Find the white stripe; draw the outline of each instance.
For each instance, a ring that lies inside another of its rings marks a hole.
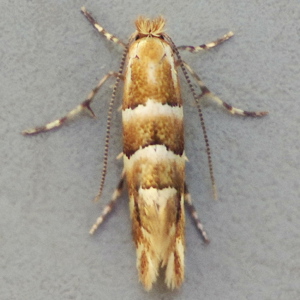
[[[165,51],[166,56],[165,58],[169,63],[171,67],[171,73],[173,81],[175,87],[177,87],[179,83],[178,82],[178,76],[177,71],[174,64],[174,53],[170,45],[167,42],[163,44]]]
[[[178,106],[171,106],[166,104],[164,105],[154,100],[150,99],[148,99],[145,105],[140,104],[135,108],[134,109],[128,108],[122,111],[122,114],[123,122],[126,122],[132,120],[132,118],[136,117],[140,118],[154,116],[156,117],[165,116],[173,117],[179,120],[183,120],[183,108]]]
[[[174,151],[168,150],[167,150],[165,145],[149,145],[148,147],[142,148],[138,150],[129,158],[125,155],[123,156],[124,160],[124,166],[125,170],[130,170],[139,160],[143,158],[147,158],[148,162],[149,162],[155,165],[155,164],[159,164],[160,162],[173,161],[184,164],[186,159],[185,153],[184,151],[182,155],[178,155],[173,152]]]
[[[171,187],[162,189],[151,188],[147,189],[139,188],[139,199],[146,203],[144,204],[152,207],[156,205],[158,212],[165,213],[164,210],[168,201],[168,200],[172,199],[176,197],[177,191],[174,187]]]

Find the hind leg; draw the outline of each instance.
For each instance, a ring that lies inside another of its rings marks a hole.
[[[92,235],[98,228],[101,225],[108,215],[112,210],[118,198],[120,197],[123,190],[124,184],[124,175],[125,177],[124,171],[120,180],[115,191],[114,191],[110,201],[107,204],[102,211],[100,215],[97,219],[96,221],[91,228],[89,232]]]
[[[192,199],[187,187],[186,183],[185,182],[184,197],[185,203],[187,206],[189,210],[189,212],[197,228],[201,235],[203,240],[205,243],[209,243],[210,242],[207,234],[199,218],[195,208],[192,202]]]

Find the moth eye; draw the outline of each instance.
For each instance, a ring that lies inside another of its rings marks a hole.
[[[164,36],[162,35],[160,35],[159,38],[163,40],[164,40]]]
[[[135,40],[141,39],[140,38],[140,36],[138,34],[135,38]]]

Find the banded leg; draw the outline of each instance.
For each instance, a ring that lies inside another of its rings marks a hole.
[[[191,52],[194,53],[204,50],[208,50],[226,41],[234,35],[235,34],[231,31],[229,32],[220,38],[212,42],[211,42],[197,46],[185,46],[187,45],[177,47],[178,50],[186,50]]]
[[[185,182],[184,189],[184,196],[185,204],[187,205],[192,218],[194,221],[197,228],[201,235],[203,240],[205,243],[209,243],[210,241],[199,218],[195,208],[192,202],[192,199],[190,194],[188,191],[187,185]]]
[[[183,64],[197,82],[202,92],[201,95],[198,96],[198,100],[204,96],[207,95],[209,99],[213,100],[213,101],[219,105],[224,107],[227,111],[233,114],[244,116],[256,117],[260,117],[264,116],[268,114],[268,112],[264,111],[247,111],[234,107],[222,100],[208,89],[206,85],[204,83],[188,64],[183,61],[182,62]]]
[[[88,20],[99,33],[105,36],[107,40],[112,41],[119,44],[124,47],[127,45],[118,38],[112,34],[108,33],[101,25],[96,22],[96,21],[92,16],[86,9],[87,8],[83,7],[82,6],[81,11]]]
[[[124,181],[125,173],[123,170],[122,177],[119,182],[117,187],[113,193],[111,199],[104,208],[94,224],[89,231],[90,235],[93,235],[94,233],[103,222],[105,220],[107,216],[112,210],[116,202],[116,200],[120,197],[124,186]]]
[[[109,78],[113,76],[118,77],[119,75],[120,74],[114,72],[110,72],[102,78],[99,82],[97,86],[90,92],[86,100],[84,100],[84,101],[69,112],[63,117],[59,119],[53,121],[43,126],[25,130],[21,132],[24,135],[32,135],[48,131],[61,126],[67,121],[80,114],[83,110],[88,110],[92,116],[92,117],[96,117],[93,111],[90,107],[91,102],[93,101],[94,97],[101,87],[106,81]]]

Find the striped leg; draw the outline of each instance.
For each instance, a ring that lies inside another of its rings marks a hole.
[[[25,130],[21,133],[24,135],[32,135],[48,131],[61,126],[67,121],[78,115],[83,111],[88,110],[93,117],[95,117],[94,113],[90,107],[91,102],[93,101],[94,97],[104,83],[107,79],[113,76],[118,77],[118,73],[112,72],[110,72],[102,78],[99,82],[97,86],[91,91],[86,100],[85,100],[80,104],[68,113],[63,117],[54,121],[50,122],[43,126]]]
[[[98,32],[106,37],[106,39],[112,41],[121,45],[126,48],[126,44],[120,40],[120,39],[113,35],[109,33],[99,24],[96,21],[92,16],[86,9],[87,8],[83,7],[82,6],[81,11],[88,20]]]
[[[116,201],[120,196],[122,192],[124,184],[124,180],[125,174],[123,170],[122,177],[119,182],[117,187],[113,193],[113,194],[110,201],[104,208],[94,224],[91,228],[89,232],[92,236],[98,228],[103,222],[106,218],[107,216],[112,210],[116,202]]]
[[[235,34],[231,31],[230,31],[222,37],[212,42],[211,42],[197,46],[180,46],[176,48],[179,50],[186,50],[191,52],[194,53],[204,50],[208,50],[222,43],[232,37]]]
[[[184,196],[185,204],[187,205],[192,218],[194,221],[197,228],[201,235],[203,240],[205,243],[209,243],[210,241],[199,218],[195,208],[192,202],[191,196],[188,190],[186,183],[185,182],[184,189]]]
[[[207,95],[209,99],[213,101],[219,105],[224,107],[227,111],[233,114],[244,116],[256,117],[260,117],[264,116],[268,114],[268,112],[264,111],[247,111],[237,108],[234,107],[220,99],[220,98],[210,91],[204,83],[188,64],[183,61],[182,62],[183,64],[197,82],[202,92],[200,96],[198,96],[198,100],[204,96]]]

